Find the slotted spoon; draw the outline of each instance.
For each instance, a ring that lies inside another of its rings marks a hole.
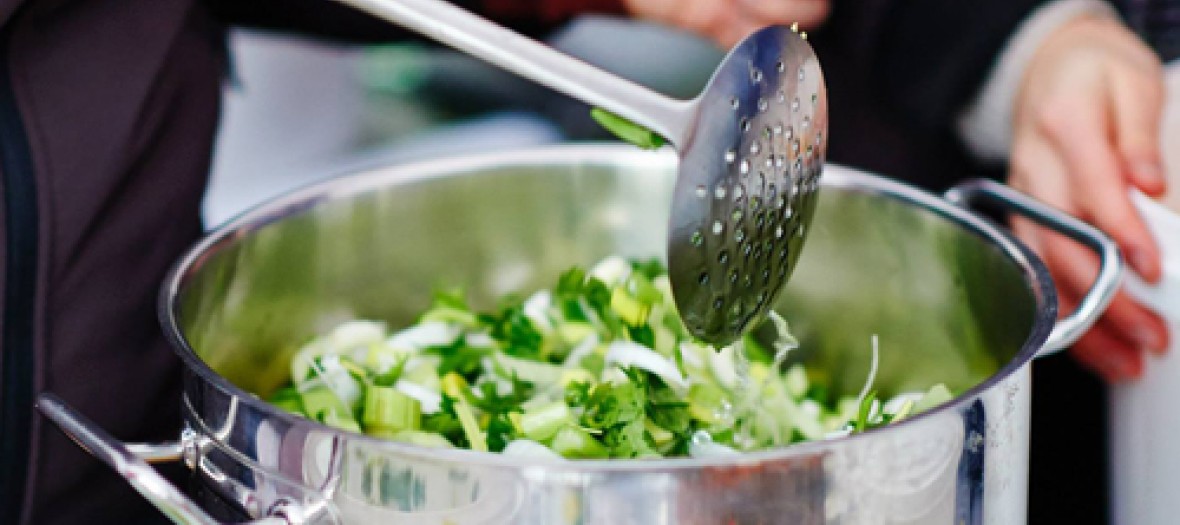
[[[665,137],[679,153],[680,161],[670,219],[667,255],[674,300],[690,333],[717,346],[728,344],[764,318],[792,271],[807,233],[826,150],[827,107],[826,90],[818,61],[808,42],[793,30],[780,26],[766,27],[743,40],[724,58],[701,95],[690,101],[673,99],[601,70],[440,0],[337,0],[400,25],[589,104],[601,107]]]

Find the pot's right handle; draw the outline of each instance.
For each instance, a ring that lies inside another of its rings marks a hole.
[[[990,180],[971,180],[958,185],[946,192],[944,198],[961,206],[968,207],[981,200],[988,200],[1069,237],[1094,250],[1100,257],[1100,269],[1095,281],[1078,305],[1076,310],[1057,322],[1038,356],[1048,355],[1069,347],[1088,330],[1107,308],[1120,286],[1124,265],[1118,246],[1109,236],[1087,223],[1038,201],[1014,189]]]
[[[44,393],[39,395],[36,404],[37,409],[56,424],[72,439],[88,452],[110,466],[142,495],[175,523],[182,525],[221,525],[126,445],[106,433],[103,429],[76,412],[55,395]],[[281,517],[272,516],[251,522],[250,525],[288,525],[289,521]],[[153,451],[146,447],[140,447],[147,457],[153,457]],[[169,454],[164,452],[157,455],[162,458],[167,458]]]

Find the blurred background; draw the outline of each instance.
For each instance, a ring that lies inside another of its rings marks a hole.
[[[263,200],[317,180],[362,169],[428,158],[573,140],[608,140],[608,135],[589,117],[589,107],[467,56],[431,44],[405,43],[374,47],[340,46],[256,31],[236,30],[232,36],[234,82],[228,86],[212,179],[204,207],[205,223],[211,227]],[[609,17],[582,17],[550,37],[549,44],[572,55],[673,96],[688,98],[699,92],[723,54],[711,43],[695,36],[664,27]],[[667,60],[666,49],[677,49],[675,60]]]

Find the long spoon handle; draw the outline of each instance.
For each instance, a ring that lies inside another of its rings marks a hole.
[[[669,98],[642,86],[602,70],[441,0],[336,0],[407,28],[514,73],[594,106],[601,107],[662,135],[678,148],[684,145],[693,114],[694,103]]]

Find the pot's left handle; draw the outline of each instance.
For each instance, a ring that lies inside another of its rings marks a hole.
[[[169,445],[161,446],[133,445],[139,453],[133,452],[129,446],[117,440],[95,424],[76,412],[55,395],[45,393],[38,396],[36,408],[55,423],[82,448],[111,467],[151,503],[178,525],[221,525],[218,521],[209,515],[149,465],[145,458],[157,460],[179,459],[179,446]],[[250,523],[258,525],[290,525],[283,517],[267,517]]]
[[[1109,305],[1118,290],[1121,283],[1124,265],[1118,246],[1108,235],[1083,221],[1040,202],[1033,198],[1007,186],[988,180],[972,180],[958,185],[945,193],[946,199],[966,208],[980,200],[988,200],[1006,209],[1020,214],[1042,225],[1071,238],[1096,252],[1100,260],[1100,268],[1097,277],[1075,310],[1057,322],[1038,356],[1055,353],[1073,344],[1094,324]]]

